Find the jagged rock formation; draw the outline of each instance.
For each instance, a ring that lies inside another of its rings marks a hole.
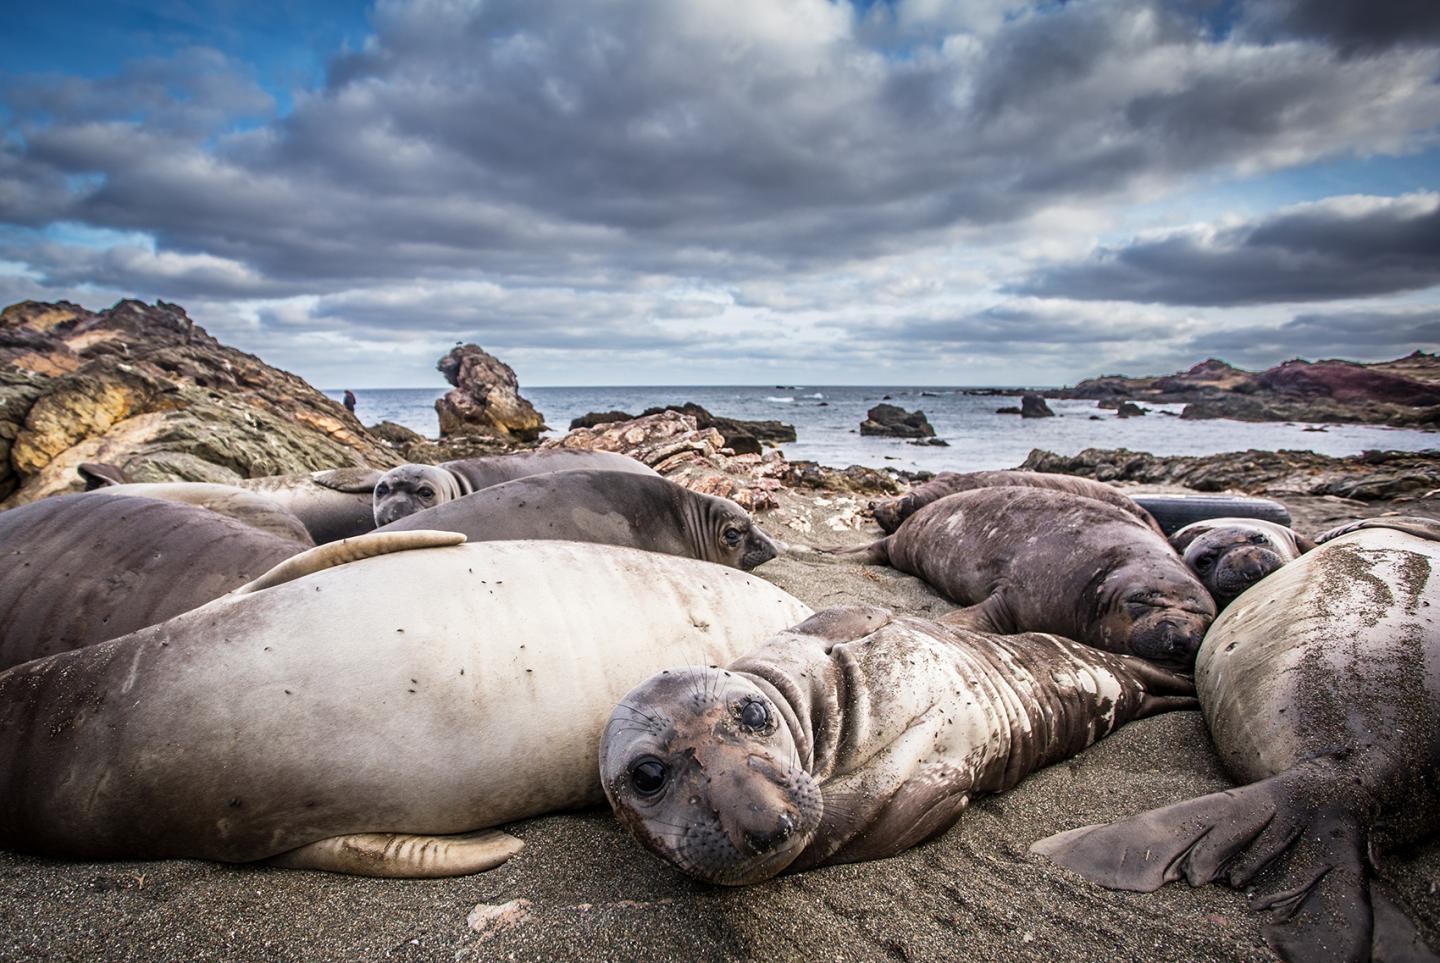
[[[1232,491],[1276,496],[1293,495],[1332,495],[1368,501],[1420,495],[1440,488],[1440,451],[1413,452],[1371,451],[1358,456],[1336,458],[1305,451],[1271,451],[1253,450],[1201,456],[1159,456],[1122,449],[1089,449],[1068,457],[1038,449],[1032,451],[1020,468],[1036,471],[1079,475],[1107,482],[1129,482],[1182,485],[1202,492]]]
[[[353,466],[388,467],[401,461],[339,404],[325,397],[302,379],[215,340],[177,305],[126,300],[98,313],[70,303],[21,302],[0,311],[0,509],[83,487],[76,470],[81,462],[111,463],[135,481],[203,481],[229,483],[245,478]]]
[[[763,446],[796,441],[795,426],[775,420],[750,421],[714,415],[702,406],[691,401],[680,405],[648,408],[639,415],[631,415],[621,411],[591,412],[572,420],[570,430],[631,420],[658,414],[668,410],[693,417],[700,429],[712,428],[720,432],[724,440],[724,446],[737,454],[760,454]]]
[[[1184,372],[1162,377],[1129,378],[1121,375],[1108,375],[1080,382],[1077,386],[1050,393],[1052,397],[1093,399],[1113,403],[1119,400],[1187,404],[1181,416],[1188,419],[1223,418],[1252,421],[1350,422],[1413,427],[1440,427],[1440,356],[1417,351],[1404,358],[1374,365],[1337,360],[1310,362],[1296,359],[1258,373],[1247,371],[1211,358]]]
[[[936,434],[922,410],[908,412],[898,406],[881,403],[868,410],[866,420],[859,425],[859,433],[863,436],[882,436],[908,438],[921,438],[932,437]]]
[[[518,391],[518,381],[512,368],[474,344],[467,344],[453,349],[437,363],[437,369],[454,388],[435,403],[441,437],[466,434],[489,435],[508,441],[534,442],[546,428],[543,418]]]
[[[1020,413],[1022,418],[1054,417],[1055,415],[1043,398],[1034,394],[1027,394],[1022,397],[1022,401]]]

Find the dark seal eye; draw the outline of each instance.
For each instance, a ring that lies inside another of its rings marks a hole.
[[[742,728],[751,731],[760,731],[769,727],[770,715],[768,708],[764,703],[757,700],[752,700],[744,705],[739,714],[739,721]]]
[[[379,483],[375,490],[375,494],[383,497],[389,493],[388,485],[384,483]]]
[[[427,498],[432,497],[435,493],[432,487],[424,486],[418,490],[418,494],[422,497]]]
[[[1196,559],[1196,566],[1198,571],[1208,571],[1213,565],[1216,558],[1212,555],[1207,554],[1201,556]]]
[[[726,544],[733,547],[741,542],[742,534],[737,528],[729,527],[724,530],[722,536]]]
[[[659,793],[664,786],[668,775],[668,769],[665,764],[652,757],[646,757],[635,764],[631,769],[630,778],[632,786],[638,795],[648,797]]]

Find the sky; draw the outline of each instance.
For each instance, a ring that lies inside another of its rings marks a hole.
[[[515,367],[522,384],[1061,384],[1102,373],[1169,373],[1214,355],[1250,368],[1298,357],[1378,360],[1440,346],[1440,4],[1430,0],[964,0],[246,0],[54,0],[10,6],[0,44],[0,302],[67,299],[97,310],[125,297],[177,302],[214,335],[325,387],[440,386],[435,360],[457,342],[476,342]]]

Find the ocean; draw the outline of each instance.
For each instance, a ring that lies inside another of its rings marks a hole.
[[[780,446],[785,456],[842,468],[852,464],[917,470],[983,470],[1015,467],[1036,447],[1069,455],[1090,447],[1131,449],[1161,455],[1201,455],[1248,449],[1299,449],[1335,456],[1354,455],[1368,449],[1424,450],[1440,448],[1440,435],[1419,430],[1347,425],[1310,426],[1298,423],[1252,423],[1223,420],[1187,421],[1161,413],[1179,414],[1184,405],[1155,405],[1147,416],[1123,419],[1087,400],[1047,400],[1058,417],[1034,420],[994,413],[997,407],[1019,405],[1019,396],[976,396],[954,387],[814,386],[737,386],[713,387],[654,386],[650,387],[522,387],[522,393],[542,413],[554,436],[565,434],[571,419],[591,411],[621,410],[636,413],[648,407],[694,401],[717,415],[749,420],[778,420],[795,425],[798,441]],[[388,419],[432,438],[439,432],[434,403],[448,388],[355,389],[358,416],[365,425]],[[899,439],[861,437],[857,430],[868,409],[886,397],[907,410],[921,409],[949,447],[918,447]],[[342,390],[326,390],[327,395],[339,401]]]

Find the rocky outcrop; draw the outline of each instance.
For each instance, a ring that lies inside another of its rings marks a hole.
[[[1055,413],[1050,409],[1043,398],[1035,394],[1027,394],[1022,397],[1022,401],[1020,413],[1022,418],[1054,417]]]
[[[910,438],[925,438],[935,436],[935,431],[928,421],[923,411],[908,412],[898,406],[881,403],[868,410],[866,420],[859,425],[859,433],[863,436],[880,436]]]
[[[244,478],[352,466],[389,467],[401,460],[343,408],[298,377],[215,340],[177,305],[126,300],[97,313],[74,304],[23,302],[0,311],[0,509],[83,487],[76,468],[83,462],[109,463],[134,481],[188,481],[233,482]]]
[[[1020,468],[1035,471],[1080,475],[1102,481],[1181,485],[1202,492],[1230,491],[1277,496],[1292,495],[1332,495],[1367,501],[1418,495],[1440,488],[1440,451],[1412,452],[1374,451],[1346,458],[1335,458],[1306,451],[1271,451],[1251,450],[1203,456],[1159,456],[1122,449],[1087,449],[1071,457],[1037,449],[1032,452]]]
[[[771,446],[796,440],[795,426],[775,420],[750,421],[714,415],[702,406],[691,401],[683,404],[648,408],[639,415],[631,415],[621,411],[590,412],[571,421],[571,430],[625,421],[672,411],[693,417],[700,429],[716,429],[724,439],[724,446],[737,454],[760,454],[763,446]]]
[[[534,442],[546,428],[543,418],[528,401],[519,394],[517,377],[510,367],[474,344],[467,344],[453,349],[437,363],[437,369],[454,388],[435,403],[441,438],[456,435],[487,435],[511,442]]]
[[[1130,378],[1111,374],[1082,382],[1073,387],[1050,393],[1052,397],[1097,399],[1106,406],[1122,398],[1140,402],[1186,403],[1183,418],[1227,418],[1251,421],[1345,422],[1431,428],[1440,426],[1440,357],[1418,351],[1396,361],[1373,364],[1334,360],[1312,362],[1293,360],[1261,372],[1247,371],[1211,358],[1182,373],[1161,377]]]
[[[1116,407],[1117,418],[1127,418],[1144,416],[1148,410],[1130,401],[1122,401]]]

